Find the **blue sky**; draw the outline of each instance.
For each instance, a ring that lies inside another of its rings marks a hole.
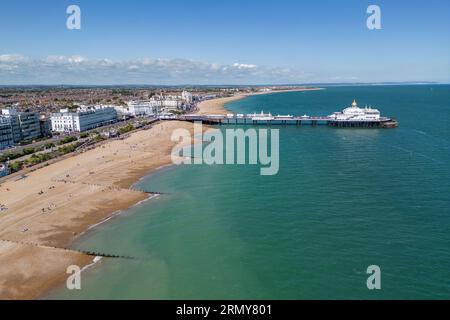
[[[271,1],[260,0],[194,1],[169,0],[161,1],[52,0],[26,1],[20,0],[10,1],[0,0],[0,84],[224,84],[343,82],[420,81],[450,82],[450,0],[429,0],[367,1],[363,0]],[[66,25],[66,8],[73,3],[81,7],[81,30],[67,30]],[[369,30],[366,26],[367,8],[371,3],[381,7],[382,30]]]

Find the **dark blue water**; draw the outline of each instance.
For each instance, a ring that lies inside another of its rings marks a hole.
[[[280,170],[276,176],[260,176],[258,166],[241,165],[185,166],[163,170],[140,181],[138,188],[169,193],[132,209],[80,240],[79,247],[115,253],[126,253],[141,258],[133,261],[115,260],[105,261],[83,275],[83,290],[74,293],[61,289],[51,297],[62,298],[241,299],[309,299],[313,298],[386,299],[450,299],[450,86],[384,86],[327,88],[321,91],[284,93],[250,97],[227,106],[231,111],[247,113],[263,110],[276,114],[325,115],[342,109],[356,99],[360,105],[370,104],[379,108],[383,115],[396,117],[400,126],[395,129],[342,129],[323,127],[285,127],[280,129]],[[382,290],[371,291],[366,288],[366,270],[369,265],[380,265]]]

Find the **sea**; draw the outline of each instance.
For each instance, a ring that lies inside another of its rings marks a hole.
[[[318,91],[291,92],[252,96],[227,104],[226,108],[235,113],[269,112],[273,114],[314,115],[328,115],[350,105],[355,98],[360,106],[370,105],[379,109],[383,115],[396,118],[400,126],[393,129],[367,129],[296,126],[271,126],[279,129],[279,171],[275,176],[261,176],[259,165],[185,165],[168,167],[145,177],[134,186],[138,189],[162,194],[157,197],[137,205],[92,230],[74,244],[77,249],[129,256],[134,259],[103,259],[81,274],[81,290],[69,290],[64,286],[49,294],[48,299],[450,299],[450,85],[408,85],[327,87]],[[379,266],[379,289],[368,289],[369,266]]]

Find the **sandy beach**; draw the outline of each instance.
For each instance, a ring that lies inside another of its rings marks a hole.
[[[219,115],[228,113],[224,106],[227,103],[239,100],[244,98],[248,95],[241,94],[230,97],[220,98],[210,100],[202,101],[198,106],[199,109],[197,113],[200,114],[217,114]]]
[[[321,88],[297,88],[295,89],[276,90],[270,91],[264,91],[248,94],[238,94],[231,97],[220,98],[209,100],[204,101],[199,104],[199,109],[198,114],[213,114],[220,115],[230,113],[225,109],[224,105],[228,103],[242,99],[249,96],[256,95],[263,95],[280,93],[287,92],[294,92],[309,91],[324,90]]]
[[[70,248],[71,243],[91,226],[99,223],[119,211],[124,210],[152,195],[146,193],[130,189],[131,185],[147,174],[163,166],[171,164],[170,154],[175,142],[170,141],[170,136],[174,129],[181,128],[193,129],[192,124],[185,122],[171,121],[156,124],[150,129],[135,132],[124,139],[109,141],[91,150],[72,156],[29,173],[23,178],[18,174],[0,184],[0,204],[5,208],[0,213],[0,299],[33,299],[46,294],[51,288],[64,283],[67,277],[66,270],[69,265],[76,265],[81,268],[91,263],[95,257],[64,248]],[[243,98],[247,95],[236,96],[205,101],[198,105],[200,114],[223,114],[227,112],[223,104]]]
[[[74,239],[93,225],[100,222],[120,210],[124,210],[140,201],[146,199],[151,195],[128,188],[144,175],[160,167],[171,163],[170,153],[175,143],[170,141],[171,132],[177,128],[192,128],[190,123],[173,121],[155,124],[151,129],[132,133],[127,139],[110,141],[94,149],[60,161],[30,173],[23,179],[14,178],[2,183],[0,187],[0,203],[8,209],[0,212],[0,299],[29,299],[39,297],[57,284],[63,283],[67,276],[65,272],[68,265],[77,265],[82,267],[92,262],[94,257],[59,248],[68,248]]]

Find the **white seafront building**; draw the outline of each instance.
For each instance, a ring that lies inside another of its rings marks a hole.
[[[148,116],[157,115],[162,113],[166,113],[174,111],[186,110],[190,108],[194,100],[193,95],[187,91],[183,91],[180,96],[163,96],[162,94],[154,96],[147,100],[143,100],[129,101],[126,107],[116,107],[117,111],[123,114],[136,117],[137,116]]]
[[[71,112],[67,109],[61,109],[59,113],[52,114],[51,119],[52,131],[57,132],[80,132],[92,129],[116,122],[117,120],[117,112],[113,106],[98,105],[96,106],[80,106],[76,112]]]
[[[181,95],[181,99],[185,102],[189,104],[191,104],[193,101],[193,97],[192,93],[191,93],[187,91],[183,91]]]
[[[151,101],[132,101],[128,103],[128,107],[130,111],[130,113],[134,116],[149,116],[157,114],[159,109],[158,108],[158,104],[154,101],[149,100]]]
[[[378,121],[382,120],[380,116],[380,111],[367,106],[363,108],[358,107],[356,100],[354,100],[351,106],[346,108],[341,112],[335,112],[328,117],[332,120],[341,121]]]
[[[141,100],[137,101],[131,101],[127,102],[127,106],[115,106],[116,111],[124,115],[133,117],[144,116],[149,116],[154,115],[158,113],[158,109],[157,104],[151,101],[147,100]]]

